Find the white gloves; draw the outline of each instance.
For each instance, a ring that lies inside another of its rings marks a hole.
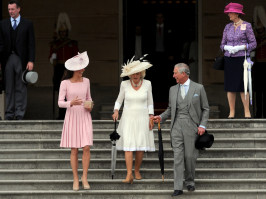
[[[233,46],[231,46],[225,45],[224,48],[224,50],[226,50],[230,52],[232,50]]]
[[[245,50],[246,49],[246,45],[231,46],[225,45],[224,48],[224,50],[227,50],[230,54],[234,54],[241,50]]]
[[[245,50],[246,46],[247,45],[240,45],[232,47],[234,48],[235,52],[237,52],[241,50]]]
[[[53,64],[53,60],[57,58],[57,57],[56,53],[53,53],[50,58],[50,63]]]

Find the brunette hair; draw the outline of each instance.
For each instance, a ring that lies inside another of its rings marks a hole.
[[[17,0],[11,0],[8,2],[8,6],[10,4],[16,4],[17,8],[20,8],[21,6],[19,1]]]
[[[66,70],[63,76],[62,80],[66,80],[72,78],[74,73],[74,71],[67,70],[67,72]]]

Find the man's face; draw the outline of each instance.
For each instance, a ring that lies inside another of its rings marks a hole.
[[[179,73],[178,69],[179,68],[175,67],[173,73],[173,78],[175,78],[177,83],[183,84],[184,83],[186,82],[184,80],[186,79],[186,75],[183,71],[183,73]]]
[[[8,4],[8,10],[10,17],[15,18],[17,18],[18,17],[20,12],[20,8],[14,3],[15,4]]]
[[[59,30],[59,36],[62,40],[63,39],[67,37],[67,31],[65,30]]]
[[[156,20],[158,24],[163,24],[164,20],[164,18],[162,14],[157,14],[156,16]]]

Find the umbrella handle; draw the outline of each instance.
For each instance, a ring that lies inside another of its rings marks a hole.
[[[162,129],[161,128],[160,126],[160,122],[158,122],[158,130]]]
[[[116,131],[116,118],[115,121],[115,128],[114,128]]]

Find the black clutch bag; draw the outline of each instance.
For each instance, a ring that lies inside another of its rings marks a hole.
[[[213,69],[218,70],[224,70],[224,55],[222,51],[221,51],[219,55],[215,58],[213,65]]]

